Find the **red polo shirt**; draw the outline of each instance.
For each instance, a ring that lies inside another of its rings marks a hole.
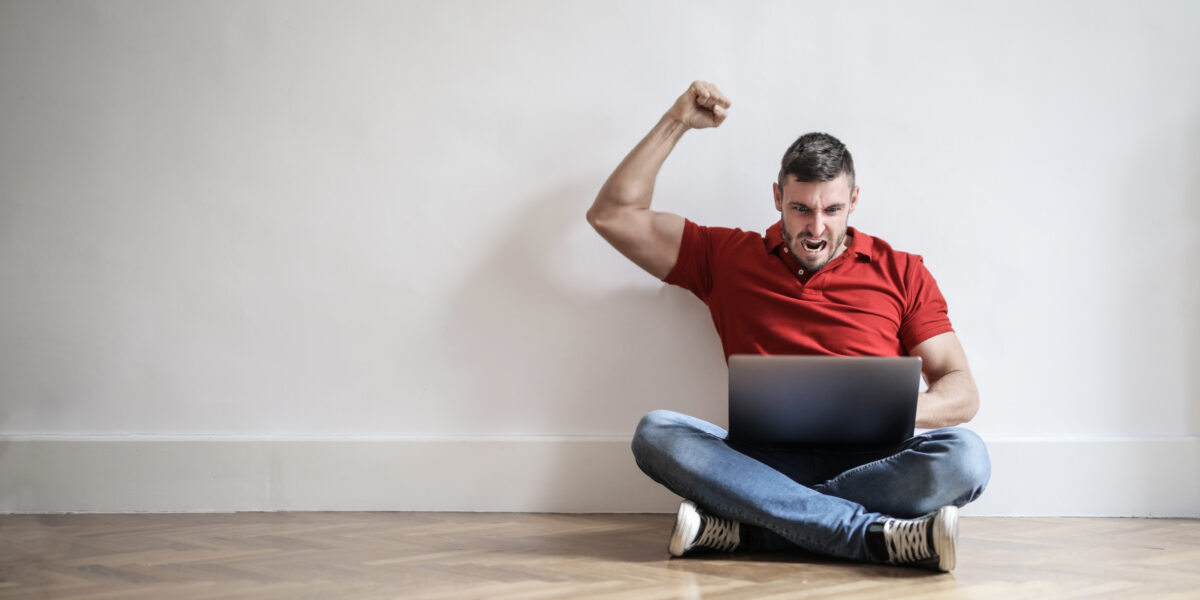
[[[734,354],[778,354],[864,356],[900,356],[932,336],[953,331],[944,298],[920,256],[894,250],[886,242],[849,228],[854,237],[849,248],[814,274],[806,274],[784,245],[779,222],[768,229],[765,236],[736,229],[700,226],[689,220],[685,226],[678,262],[663,281],[689,289],[708,305],[727,359]]]

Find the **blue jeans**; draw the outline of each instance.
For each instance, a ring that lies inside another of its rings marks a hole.
[[[884,447],[794,446],[777,447],[740,445],[727,440],[727,432],[711,423],[672,411],[656,410],[641,418],[631,446],[638,465],[651,478],[711,513],[743,523],[743,538],[751,542],[749,549],[768,550],[796,548],[862,562],[880,562],[866,547],[867,526],[886,517],[913,518],[947,505],[963,506],[980,496],[990,476],[990,464],[984,442],[973,432],[957,427],[932,430],[898,444]]]

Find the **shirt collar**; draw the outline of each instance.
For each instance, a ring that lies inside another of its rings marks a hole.
[[[846,229],[852,236],[851,244],[847,251],[860,260],[870,261],[871,238],[866,234],[860,232],[851,226]],[[764,237],[764,243],[766,251],[771,254],[777,253],[784,244],[782,236],[782,229],[781,222],[777,222],[766,230]]]

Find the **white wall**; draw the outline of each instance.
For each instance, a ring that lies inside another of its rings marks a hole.
[[[670,497],[642,479],[623,447],[641,413],[664,406],[723,423],[725,373],[718,341],[701,302],[638,271],[589,230],[582,216],[606,176],[693,78],[714,81],[734,100],[732,115],[720,130],[688,133],[660,176],[655,205],[707,223],[763,230],[775,217],[769,188],[783,150],[799,133],[819,129],[839,136],[854,152],[864,196],[851,224],[925,258],[945,293],[983,394],[983,410],[971,426],[991,442],[996,463],[988,514],[1200,514],[1200,235],[1200,6],[1193,2],[297,2],[9,1],[0,8],[0,510],[197,510],[361,507],[354,498],[377,497],[371,508],[654,510],[669,508]],[[418,501],[398,493],[386,467],[337,484],[338,469],[312,463],[330,444],[369,443],[365,455],[395,456],[405,475],[443,493]],[[86,488],[72,484],[80,473],[118,472],[132,454],[153,457],[166,443],[175,457]],[[206,477],[221,452],[246,469],[239,484],[274,493],[237,495]],[[165,473],[210,492],[146,504],[145,487]],[[545,493],[491,504],[484,495],[502,475]],[[279,494],[288,481],[336,490],[320,500]],[[521,457],[532,447],[573,459],[554,468]],[[561,491],[597,485],[587,503]],[[436,470],[423,461],[446,451]]]

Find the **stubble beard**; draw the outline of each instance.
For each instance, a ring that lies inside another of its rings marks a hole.
[[[802,257],[803,248],[798,252],[795,246],[795,238],[788,233],[786,224],[782,218],[780,222],[782,235],[785,244],[789,251],[805,269],[808,273],[814,273],[818,271],[826,265],[834,258],[839,255],[846,238],[847,230],[843,230],[838,239],[834,241],[830,246],[834,249],[829,252],[829,257],[818,264],[814,265],[808,265]]]

